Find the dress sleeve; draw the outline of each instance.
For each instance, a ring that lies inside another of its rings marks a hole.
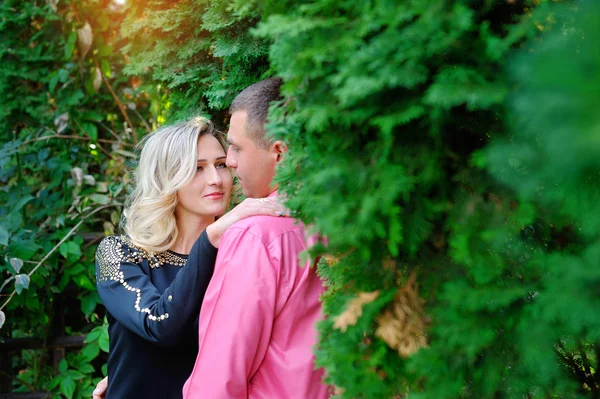
[[[142,257],[139,251],[130,247],[118,237],[107,237],[100,244],[96,253],[96,266],[97,288],[101,299],[110,314],[125,327],[148,341],[164,346],[173,346],[181,336],[181,332],[193,323],[199,312],[203,298],[213,273],[217,250],[210,243],[204,231],[193,246],[186,263],[166,290],[161,295],[141,266]]]
[[[277,272],[268,249],[259,237],[246,230],[230,228],[222,238],[214,276],[210,283],[200,315],[199,324],[199,351],[193,371],[183,389],[184,399],[210,398],[215,399],[248,398],[248,383],[262,362],[268,347],[276,311]]]

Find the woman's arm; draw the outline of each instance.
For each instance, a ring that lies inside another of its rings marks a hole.
[[[203,298],[213,272],[217,249],[211,245],[204,231],[192,248],[185,265],[162,295],[140,267],[141,253],[129,247],[118,237],[108,237],[103,240],[96,253],[97,288],[104,305],[113,317],[132,332],[149,341],[164,346],[173,346],[186,328],[191,328],[199,312]]]
[[[248,198],[243,201],[208,227],[206,230],[208,238],[213,246],[218,247],[222,236],[229,226],[240,220],[250,216],[260,215],[273,216],[289,216],[289,212],[284,207],[278,203],[276,198]]]

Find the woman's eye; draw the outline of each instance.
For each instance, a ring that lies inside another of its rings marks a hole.
[[[203,170],[203,167],[201,166],[197,166],[196,172],[197,171],[198,172]]]
[[[225,168],[227,167],[225,163],[220,163],[216,165],[216,168]]]

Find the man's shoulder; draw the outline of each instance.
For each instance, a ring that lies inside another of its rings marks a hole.
[[[265,243],[271,242],[274,239],[282,235],[289,234],[297,235],[298,234],[303,237],[304,226],[298,221],[292,218],[286,217],[264,216],[253,216],[240,220],[228,228],[227,233],[232,234],[242,234],[249,233],[259,238]]]

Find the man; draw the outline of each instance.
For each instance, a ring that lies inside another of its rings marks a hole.
[[[184,399],[205,398],[209,399],[234,398],[269,399],[308,398],[313,399],[328,398],[328,390],[322,379],[322,370],[315,370],[312,348],[316,342],[315,322],[321,318],[321,307],[318,299],[324,288],[314,268],[299,263],[298,255],[307,248],[303,229],[290,218],[252,217],[232,225],[222,237],[213,277],[204,298],[199,320],[199,351],[193,371],[183,389]],[[276,197],[277,185],[272,182],[277,164],[282,161],[287,149],[283,142],[270,140],[265,137],[265,124],[269,103],[278,99],[281,79],[268,79],[250,86],[236,97],[230,109],[231,119],[227,140],[230,144],[226,164],[235,170],[246,197]]]

